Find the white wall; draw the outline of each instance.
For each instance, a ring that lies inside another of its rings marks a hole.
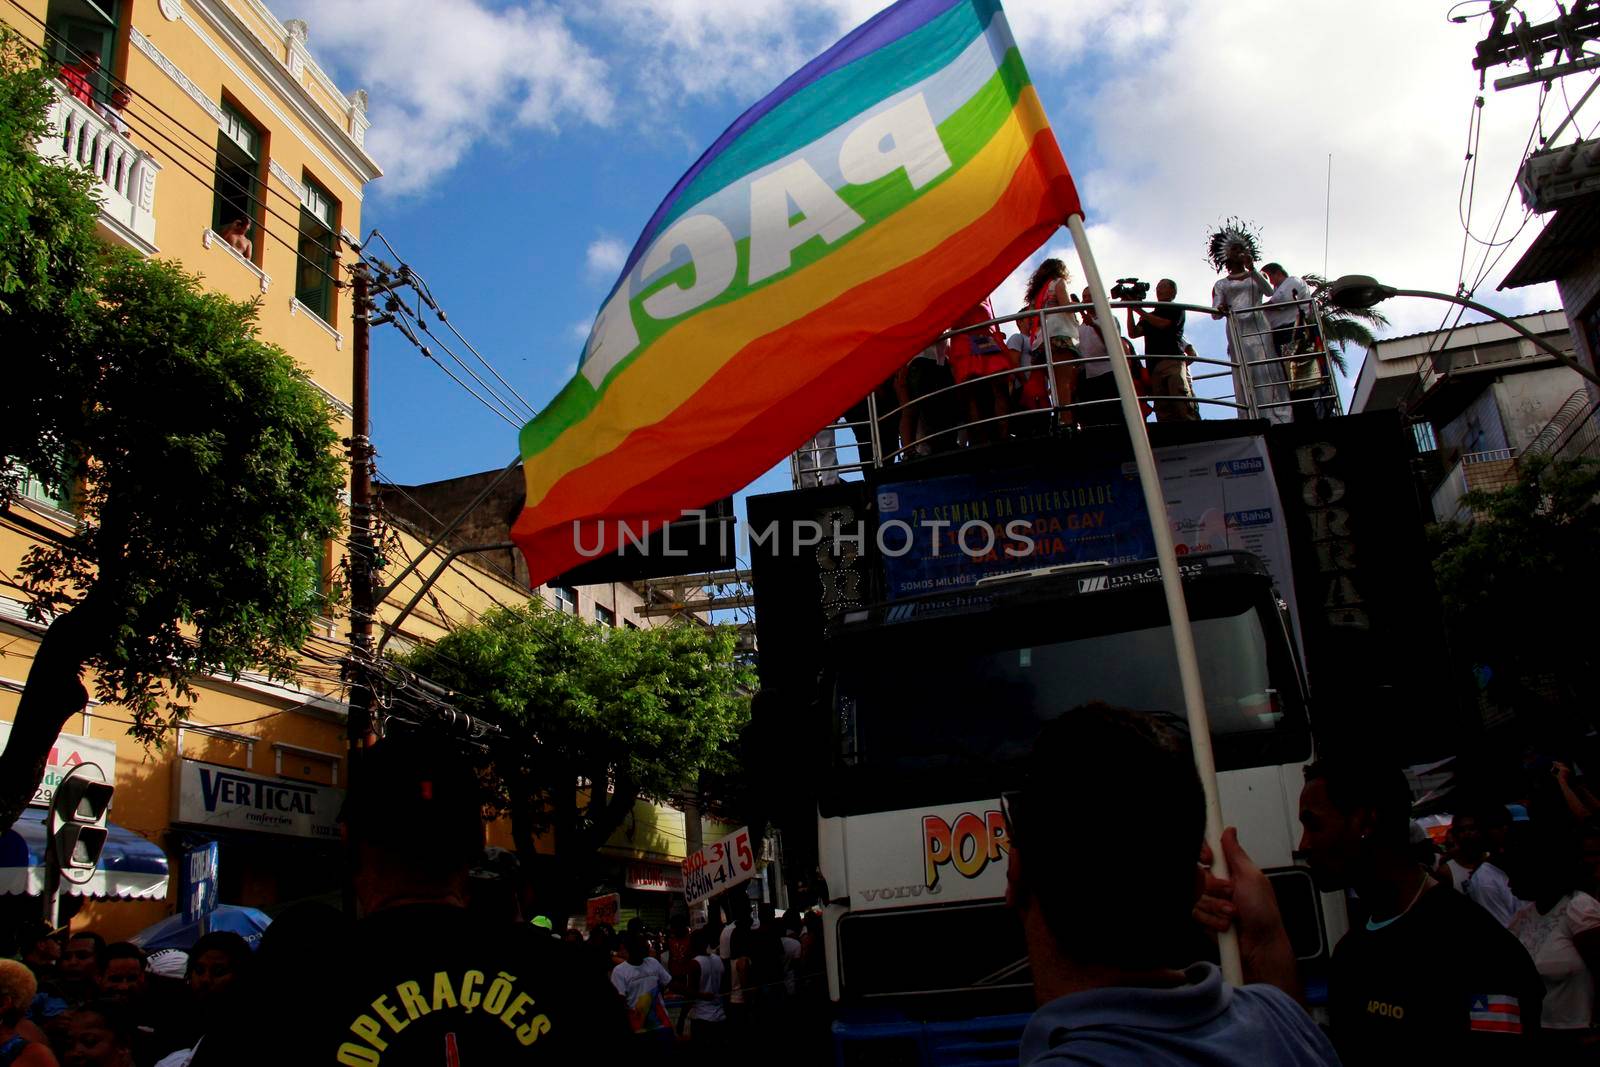
[[[1584,387],[1584,381],[1576,372],[1566,367],[1552,367],[1508,376],[1496,381],[1493,390],[1506,436],[1506,446],[1520,451],[1530,443],[1573,392]]]

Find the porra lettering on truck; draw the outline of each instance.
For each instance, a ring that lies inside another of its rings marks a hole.
[[[1149,523],[1125,434],[1082,435],[990,447],[980,463],[962,453],[864,471],[862,480],[750,498],[750,522],[781,531],[753,552],[762,689],[754,713],[812,740],[770,765],[788,867],[817,869],[836,1048],[869,1062],[879,1055],[913,1063],[945,1046],[1013,1048],[1034,1003],[1022,931],[1004,903],[1008,842],[998,796],[1018,784],[1021,762],[1044,722],[1090,701],[1183,715],[1184,701]],[[1361,523],[1390,542],[1412,544],[1372,517],[1394,497],[1353,492],[1345,470],[1336,558],[1325,541],[1328,486],[1305,487],[1343,442],[1406,437],[1398,422],[1343,415],[1312,427],[1222,420],[1151,427],[1197,647],[1225,818],[1275,884],[1313,1005],[1325,995],[1324,967],[1347,922],[1342,897],[1319,893],[1295,855],[1302,767],[1314,754],[1310,706],[1319,664],[1359,650],[1337,640],[1376,640],[1372,630],[1337,629],[1351,608],[1325,609],[1326,590],[1368,589],[1365,614],[1381,609],[1377,571],[1362,575]],[[1018,519],[1049,537],[1050,554],[1033,561],[992,553],[874,552],[874,535],[793,550],[780,535],[787,524],[817,522],[833,530],[911,521],[923,516],[991,523],[997,535]],[[1408,485],[1405,454],[1381,462],[1353,448],[1393,493]],[[978,510],[963,502],[1001,499],[1009,505]],[[1070,821],[1063,820],[1060,848],[1070,848]],[[1347,569],[1325,573],[1330,557]]]

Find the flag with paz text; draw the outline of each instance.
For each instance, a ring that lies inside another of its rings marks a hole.
[[[599,312],[575,377],[519,435],[527,497],[512,532],[537,584],[691,509],[741,489],[864,396],[981,300],[1081,205],[999,3],[989,0],[901,0],[852,32],[743,114],[676,184],[649,221]]]

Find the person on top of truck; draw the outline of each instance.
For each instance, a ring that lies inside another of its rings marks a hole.
[[[1186,741],[1170,719],[1095,703],[1075,708],[1046,725],[1035,744],[1023,789],[1001,795],[1009,852],[1007,900],[1021,915],[1038,1008],[1022,1033],[1020,1061],[1029,1067],[1063,1064],[1225,1064],[1326,1065],[1340,1062],[1331,1044],[1287,991],[1268,983],[1228,987],[1216,965],[1195,961],[1198,933],[1192,912],[1202,885],[1195,864],[1203,846],[1204,798]],[[1246,861],[1233,870],[1234,900],[1252,929],[1276,930],[1278,938],[1257,940],[1251,971],[1292,985],[1294,958],[1266,877]]]

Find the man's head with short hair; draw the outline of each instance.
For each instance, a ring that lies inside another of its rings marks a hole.
[[[1262,267],[1262,272],[1275,286],[1287,277],[1287,273],[1280,263],[1274,262],[1269,262]]]
[[[1163,278],[1158,281],[1156,285],[1156,296],[1158,300],[1165,301],[1172,301],[1177,296],[1177,287],[1175,282],[1171,279]]]
[[[1342,753],[1320,759],[1304,768],[1305,784],[1300,796],[1300,820],[1303,830],[1299,848],[1304,852],[1318,887],[1325,890],[1348,888],[1367,874],[1376,859],[1402,857],[1408,855],[1411,817],[1411,795],[1404,774],[1398,767],[1354,753]]]
[[[1008,899],[1021,911],[1029,937],[1048,936],[1055,954],[1071,964],[1134,972],[1190,964],[1194,930],[1191,913],[1199,888],[1197,863],[1204,832],[1204,798],[1187,741],[1173,717],[1092,703],[1069,710],[1044,728],[1034,745],[1024,788],[1007,796],[1010,842]]]
[[[97,933],[85,930],[73,933],[68,937],[59,967],[62,974],[69,978],[96,982],[105,964],[106,941]]]
[[[109,999],[126,1000],[138,995],[145,988],[146,966],[146,956],[142,949],[128,941],[109,944],[105,951],[105,964],[99,979],[100,992]]]
[[[447,896],[464,900],[468,871],[484,854],[481,784],[468,761],[445,745],[398,734],[360,752],[353,766],[352,780],[340,816],[355,866],[356,894],[364,901],[362,910],[370,910],[395,893]]]

